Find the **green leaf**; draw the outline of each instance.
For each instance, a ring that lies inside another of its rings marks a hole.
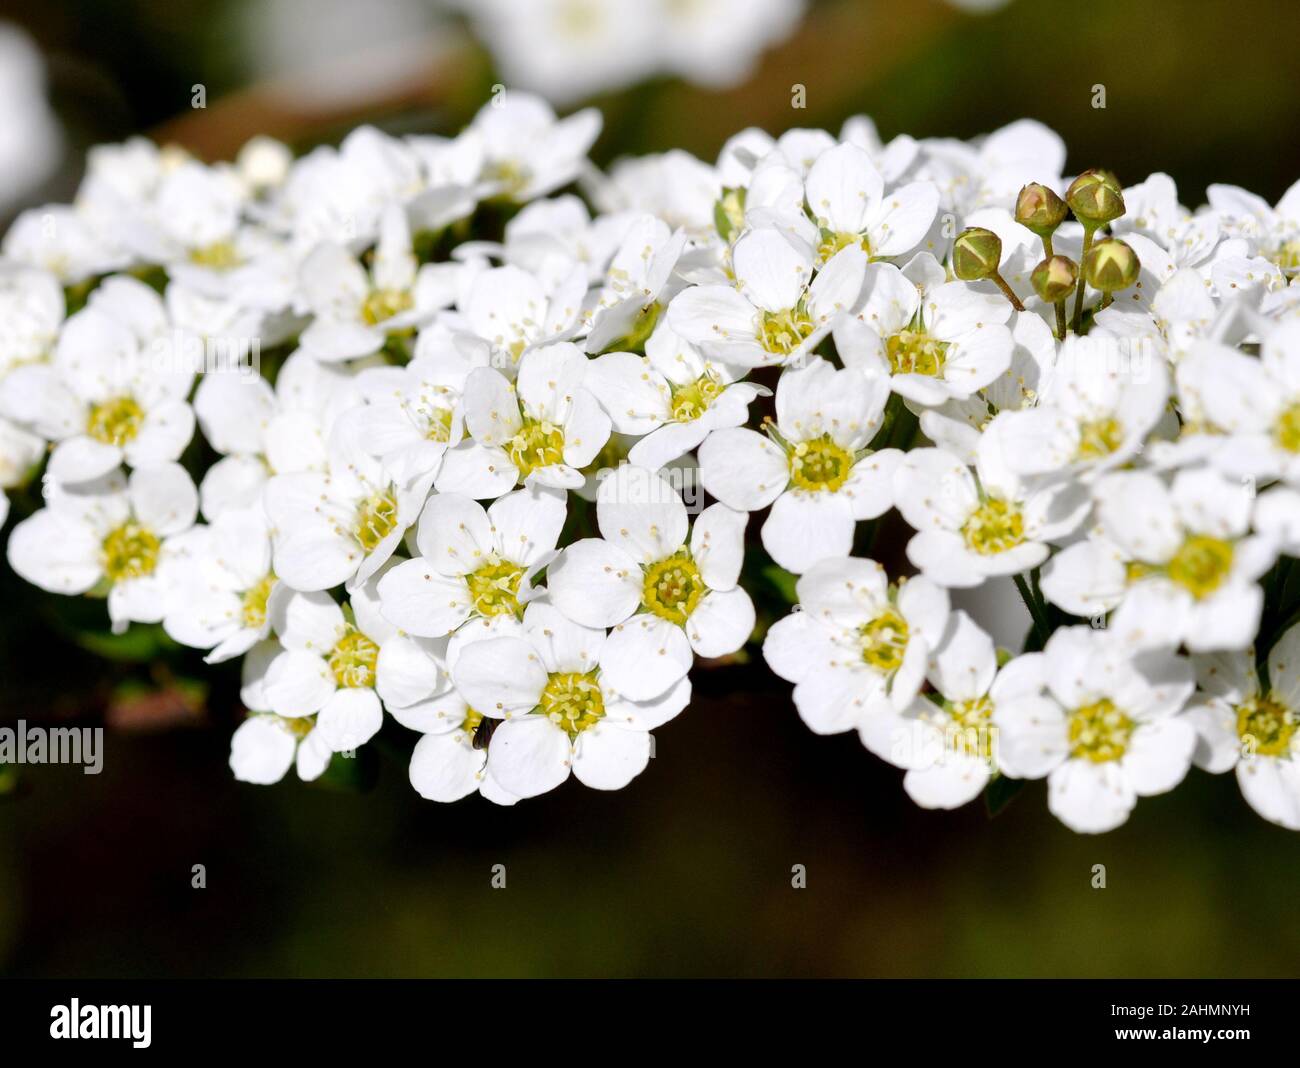
[[[367,792],[376,785],[379,775],[379,757],[373,746],[364,746],[350,755],[335,752],[325,772],[313,783],[325,788],[345,792]]]
[[[762,576],[783,599],[787,603],[791,605],[798,603],[796,585],[797,580],[794,575],[774,564],[763,567],[761,572]]]
[[[1022,791],[1026,784],[1026,780],[1009,778],[1004,775],[996,775],[989,782],[984,793],[984,799],[989,818],[994,818]]]
[[[176,644],[166,635],[160,625],[146,625],[134,624],[123,634],[99,631],[75,630],[71,633],[72,640],[80,647],[102,658],[123,662],[146,662],[156,659],[165,651],[176,648]]]

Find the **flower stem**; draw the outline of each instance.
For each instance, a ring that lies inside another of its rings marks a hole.
[[[1031,589],[1029,583],[1022,574],[1015,574],[1013,578],[1020,596],[1031,616],[1037,649],[1041,649],[1047,639],[1050,630],[1043,607]]]
[[[1015,293],[998,272],[995,272],[991,277],[1001,290],[1016,311],[1024,312],[1024,306]]]
[[[1082,265],[1091,246],[1094,230],[1085,226],[1080,263],[1080,270],[1073,320],[1073,328],[1076,335],[1080,330],[1086,284],[1082,271]]]

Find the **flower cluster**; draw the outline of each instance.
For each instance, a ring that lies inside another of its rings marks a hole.
[[[244,721],[232,738],[231,767],[241,780],[314,779],[395,722],[417,733],[409,778],[422,797],[449,802],[475,792],[506,805],[576,778],[593,789],[620,789],[648,766],[655,731],[687,708],[696,661],[732,657],[754,639],[814,732],[856,731],[869,751],[905,771],[904,788],[923,807],[955,808],[995,785],[1046,777],[1050,811],[1081,833],[1117,827],[1142,796],[1171,790],[1191,766],[1236,773],[1247,801],[1266,819],[1300,830],[1300,200],[1300,182],[1274,207],[1238,188],[1210,187],[1208,206],[1189,212],[1164,174],[1125,189],[1105,170],[1064,177],[1065,147],[1044,125],[1024,120],[977,141],[882,139],[861,116],[840,131],[740,132],[711,164],[676,151],[595,169],[586,159],[601,122],[591,110],[560,119],[539,99],[513,90],[497,96],[458,137],[392,137],[367,127],[296,160],[276,142],[252,141],[233,164],[210,165],[142,141],[95,150],[74,204],[26,212],[5,237],[0,272],[0,485],[41,501],[9,534],[9,564],[44,591],[104,597],[113,630],[151,624],[213,663],[241,658]],[[1016,587],[1028,611],[1022,635],[989,609],[997,586]]]

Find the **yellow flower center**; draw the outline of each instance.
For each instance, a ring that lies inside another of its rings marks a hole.
[[[1273,258],[1274,262],[1281,268],[1283,272],[1289,274],[1300,271],[1300,238],[1293,238],[1279,247]]]
[[[1125,754],[1135,723],[1107,697],[1097,702],[1077,709],[1071,713],[1068,725],[1068,735],[1072,757],[1102,763],[1120,759]]]
[[[571,672],[550,674],[540,698],[538,709],[554,723],[563,729],[573,738],[599,721],[605,714],[603,696],[594,671],[585,673]]]
[[[870,256],[870,244],[865,235],[842,231],[832,231],[826,228],[821,228],[819,234],[819,243],[817,251],[818,264],[823,264],[845,248],[857,245]]]
[[[1080,428],[1080,441],[1078,455],[1079,459],[1098,459],[1114,453],[1122,444],[1123,430],[1117,420],[1108,417],[1083,423]]]
[[[891,675],[902,666],[909,637],[908,624],[896,610],[888,608],[878,616],[858,629],[862,661],[882,674]]]
[[[707,588],[689,551],[683,548],[673,555],[648,566],[645,570],[642,603],[646,610],[677,625],[683,625],[699,603]]]
[[[672,392],[670,405],[673,420],[682,423],[693,421],[701,416],[726,387],[707,374],[692,382],[675,388]]]
[[[1198,599],[1207,596],[1221,586],[1230,572],[1234,554],[1231,542],[1202,535],[1190,535],[1168,564],[1167,571],[1170,580],[1183,587]]]
[[[224,240],[190,250],[189,259],[193,264],[215,270],[228,270],[241,265],[242,259],[232,241]]]
[[[1282,413],[1274,427],[1274,437],[1279,447],[1290,452],[1300,452],[1300,404],[1293,404]]]
[[[519,432],[504,445],[509,457],[519,470],[521,480],[539,468],[563,463],[564,437],[561,428],[549,422],[525,418]]]
[[[451,408],[443,407],[437,407],[429,415],[426,437],[433,442],[445,443],[450,441],[453,412]]]
[[[138,578],[152,573],[157,565],[161,542],[153,532],[134,521],[129,521],[108,534],[101,545],[101,563],[104,573],[110,582],[115,583],[124,580]]]
[[[367,296],[362,305],[361,314],[364,321],[369,325],[374,326],[412,308],[414,304],[412,293],[404,290],[388,289],[375,289]]]
[[[788,355],[796,350],[814,331],[815,325],[801,300],[797,306],[780,312],[764,312],[760,320],[759,343],[768,352],[781,355]]]
[[[972,700],[946,703],[945,708],[951,718],[945,730],[945,742],[955,754],[975,756],[982,760],[988,761],[992,759],[992,750],[996,729],[990,722],[994,707],[992,702],[986,695]]]
[[[328,658],[328,663],[338,686],[342,688],[371,688],[375,685],[377,660],[379,653],[379,646],[360,631],[351,628],[337,643]]]
[[[836,491],[844,485],[850,475],[854,462],[854,455],[836,443],[827,434],[815,439],[799,442],[792,447],[789,457],[791,482],[799,489]]]
[[[517,160],[499,160],[489,163],[484,167],[483,176],[484,180],[493,183],[499,183],[503,186],[502,195],[508,196],[517,194],[526,186],[529,179],[528,173]]]
[[[107,445],[122,446],[135,438],[143,422],[145,413],[139,404],[129,395],[101,402],[90,409],[87,425],[87,434],[92,438]]]
[[[1270,696],[1266,698],[1256,698],[1238,707],[1237,729],[1240,738],[1253,746],[1253,753],[1264,756],[1284,756],[1289,754],[1293,738],[1300,727],[1300,719],[1295,712]]]
[[[519,618],[523,611],[516,597],[525,568],[506,560],[494,557],[465,577],[475,610],[484,617],[512,614]]]
[[[949,343],[936,340],[921,331],[904,330],[889,337],[886,342],[886,353],[892,374],[915,374],[941,378]]]
[[[356,537],[363,548],[368,552],[372,551],[396,528],[398,520],[398,505],[395,492],[390,489],[375,493],[358,506],[357,516]]]
[[[997,498],[988,498],[968,518],[962,528],[962,534],[968,548],[981,555],[995,555],[1009,550],[1024,542],[1024,524],[1022,512],[1017,504]]]
[[[267,605],[270,594],[276,582],[276,575],[269,573],[254,586],[244,593],[241,602],[241,620],[244,627],[255,630],[259,629],[265,624],[267,616]]]
[[[483,720],[483,714],[467,706],[465,717],[460,729],[468,734],[473,735]]]
[[[281,727],[289,733],[296,739],[300,741],[306,737],[315,727],[315,716],[300,716],[298,717],[275,717]]]

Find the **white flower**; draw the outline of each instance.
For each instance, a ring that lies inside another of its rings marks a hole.
[[[125,266],[130,258],[120,249],[115,247],[75,208],[63,204],[25,210],[8,229],[0,246],[6,259],[48,271],[66,285],[73,285]]]
[[[521,203],[552,192],[576,179],[586,162],[586,155],[601,130],[602,118],[598,111],[587,108],[559,121],[544,100],[527,93],[507,89],[481,108],[469,128],[482,137],[485,159],[481,177],[488,195],[497,195]],[[536,51],[537,41],[529,40],[528,49]],[[511,9],[516,17],[520,14],[517,9]]]
[[[340,420],[329,440],[329,473],[306,471],[274,476],[266,485],[262,496],[274,538],[274,571],[289,587],[306,592],[323,590],[347,582],[350,589],[366,581],[391,557],[409,526],[417,520],[428,486],[411,487],[400,483],[383,462],[366,452],[359,437],[357,420]]]
[[[656,58],[655,40],[664,31],[654,12],[654,6],[642,0],[544,0],[521,4],[506,0],[454,0],[472,16],[475,30],[486,42],[508,84],[532,90],[560,104],[573,103],[598,92],[630,85],[650,75]],[[505,93],[506,104],[514,93]],[[531,103],[535,98],[519,95]]]
[[[8,414],[20,413],[38,434],[58,443],[48,465],[49,477],[66,482],[87,481],[101,477],[125,461],[135,468],[177,460],[194,433],[194,413],[185,400],[194,376],[192,355],[184,341],[173,336],[160,297],[146,285],[128,277],[115,277],[101,284],[88,306],[70,318],[61,332],[53,359],[47,364],[26,364],[11,372],[0,385],[0,403]]]
[[[692,663],[692,650],[705,658],[726,655],[740,649],[754,628],[755,612],[748,594],[738,585],[747,515],[717,503],[700,513],[688,535],[687,510],[678,492],[661,476],[631,464],[620,466],[601,482],[597,500],[597,519],[602,536],[571,543],[546,570],[550,601],[573,621],[589,627],[613,627],[601,654],[603,677],[622,694],[637,700],[653,698],[685,676]]]
[[[1247,487],[1228,480],[1208,469],[1179,471],[1170,487],[1151,472],[1133,471],[1108,475],[1095,486],[1099,536],[1071,545],[1051,561],[1044,573],[1043,592],[1054,603],[1077,615],[1094,616],[1114,610],[1109,626],[1119,640],[1141,647],[1186,645],[1193,651],[1245,648],[1254,638],[1264,598],[1256,580],[1273,565],[1278,550],[1270,538],[1249,535],[1253,501]]]
[[[267,668],[262,688],[269,711],[288,718],[316,715],[316,727],[324,743],[334,752],[352,751],[371,739],[382,725],[383,709],[377,690],[381,647],[398,633],[380,614],[374,580],[352,591],[348,614],[325,592],[300,593],[283,585],[274,590],[268,606],[273,628],[283,648]]]
[[[941,647],[931,654],[926,676],[935,691],[916,697],[909,705],[870,723],[875,742],[872,747],[892,762],[907,769],[902,785],[910,797],[922,807],[949,809],[964,805],[979,795],[997,770],[998,738],[992,715],[1000,703],[1040,689],[1042,657],[1032,654],[1013,659],[999,671],[993,640],[962,610],[952,613]]]
[[[246,191],[236,172],[226,167],[207,167],[191,159],[165,174],[142,211],[142,222],[126,233],[138,260],[166,267],[169,278],[210,297],[231,297],[244,306],[274,311],[286,308],[293,301],[295,284],[294,260],[283,241],[264,228],[244,221]]]
[[[960,216],[984,206],[1007,206],[1024,184],[1037,181],[1063,192],[1065,184],[1060,178],[1066,155],[1066,148],[1060,137],[1041,123],[1028,118],[1012,123],[979,140],[977,146],[950,139],[929,139],[922,141],[922,159],[917,175],[935,181],[942,195],[942,207],[954,211]]]
[[[1271,207],[1261,197],[1234,186],[1211,184],[1206,191],[1212,210],[1218,213],[1225,225],[1251,239],[1263,253],[1290,277],[1300,272],[1300,181],[1296,181],[1282,196],[1275,207]]]
[[[748,407],[755,397],[769,394],[765,386],[735,380],[736,370],[707,359],[662,320],[646,343],[644,358],[628,352],[607,353],[593,361],[584,380],[609,416],[616,433],[642,436],[628,453],[631,462],[655,471],[701,445],[714,430],[744,425],[748,416]]]
[[[784,39],[797,27],[804,10],[804,0],[713,0],[684,4],[668,0],[660,0],[654,7],[657,27],[653,40],[660,51],[660,66],[692,83],[712,88],[729,88],[740,84],[751,74],[761,50]]]
[[[917,532],[907,544],[908,559],[932,580],[949,587],[976,587],[990,577],[1010,575],[1031,570],[1046,561],[1049,551],[1046,542],[1068,535],[1082,520],[1090,504],[1086,493],[1078,483],[1066,482],[1034,486],[1009,471],[999,430],[1006,415],[996,417],[980,440],[974,474],[962,461],[941,449],[923,448],[910,450],[898,465],[894,480],[895,503],[905,519]]]
[[[534,274],[511,265],[485,270],[474,276],[458,306],[468,329],[492,346],[492,366],[514,372],[525,354],[571,337],[576,331],[587,287],[585,267],[573,261],[558,273],[554,289],[548,290]]]
[[[209,526],[199,526],[173,539],[173,548],[184,560],[179,564],[175,596],[162,624],[170,637],[187,646],[212,650],[204,660],[215,664],[242,654],[269,635],[268,601],[277,581],[271,569],[272,548],[265,516],[260,508],[224,510]]]
[[[1276,327],[1262,342],[1260,357],[1252,357],[1221,345],[1204,345],[1195,353],[1202,364],[1195,399],[1212,425],[1228,433],[1218,440],[1209,458],[1220,470],[1238,477],[1280,478],[1300,487],[1300,322],[1286,322]]]
[[[916,248],[925,238],[938,210],[939,192],[932,182],[914,182],[885,192],[884,180],[864,148],[846,142],[821,153],[808,171],[803,187],[808,215],[802,213],[788,222],[802,239],[817,248],[819,262],[826,262],[842,247],[859,246],[871,259],[902,256]]]
[[[1143,282],[1143,288],[1133,287],[1124,294],[1133,297],[1133,302],[1115,303],[1097,313],[1095,326],[1089,337],[1108,337],[1122,339],[1134,351],[1142,352],[1137,343],[1149,342],[1171,363],[1178,363],[1199,340],[1211,335],[1220,313],[1209,284],[1195,270],[1184,268],[1176,271],[1160,284],[1147,305],[1142,299],[1151,287]]]
[[[736,287],[712,284],[688,288],[674,298],[668,310],[669,323],[676,332],[713,359],[743,367],[802,363],[831,328],[833,316],[854,308],[860,296],[868,257],[857,244],[848,246],[835,253],[813,277],[815,257],[813,248],[770,227],[749,231],[737,241],[732,251]]]
[[[530,577],[551,559],[566,518],[565,495],[561,492],[536,485],[504,495],[485,509],[475,501],[457,494],[437,494],[429,500],[421,514],[415,540],[421,556],[396,564],[378,584],[382,613],[388,621],[414,636],[438,637],[451,633],[469,618],[520,617],[530,595]]]
[[[52,484],[47,487],[48,505],[17,525],[9,538],[8,559],[14,570],[27,581],[49,592],[74,595],[102,589],[107,592],[109,615],[115,632],[123,632],[131,621],[155,623],[164,619],[177,585],[179,556],[174,539],[193,524],[197,511],[197,493],[186,471],[175,463],[133,470],[128,481],[117,469],[95,480],[68,487]]]
[[[474,496],[496,496],[516,483],[549,485],[558,488],[575,488],[584,482],[578,469],[590,464],[610,437],[610,420],[583,382],[590,361],[573,343],[563,342],[527,352],[520,362],[518,377],[514,384],[494,368],[477,368],[468,377],[464,399],[466,424],[481,450],[482,490],[466,490]]]
[[[775,624],[764,638],[763,654],[773,672],[795,684],[794,701],[802,720],[817,734],[832,734],[858,728],[863,744],[888,760],[893,714],[908,706],[920,691],[930,655],[942,642],[949,617],[948,592],[920,576],[891,587],[881,565],[870,559],[847,557],[822,561],[798,579],[799,609]]]
[[[1034,408],[1008,414],[1002,423],[1007,461],[1021,475],[1055,474],[1088,480],[1131,461],[1165,411],[1170,381],[1164,362],[1151,352],[1127,353],[1116,339],[1068,336],[1045,375]]]
[[[1011,311],[1009,303],[959,281],[926,288],[923,297],[917,285],[892,264],[876,263],[866,268],[863,303],[854,316],[841,319],[835,326],[836,348],[845,364],[884,382],[895,392],[920,405],[937,405],[953,398],[964,398],[989,385],[1008,369],[1015,344],[1006,324]]]
[[[682,286],[680,280],[673,285],[673,276],[687,243],[685,231],[673,231],[659,219],[646,214],[631,225],[608,267],[603,285],[590,312],[586,352],[593,353],[639,346],[653,328],[663,307]]]
[[[998,731],[999,761],[1007,773],[1017,778],[1048,778],[1049,809],[1071,829],[1081,833],[1099,833],[1113,829],[1126,821],[1138,798],[1166,792],[1181,782],[1188,769],[1197,737],[1189,720],[1178,715],[1195,686],[1189,661],[1153,651],[1131,659],[1107,633],[1082,626],[1056,630],[1043,651],[1042,678],[1045,688],[1041,693],[1020,695],[999,703],[992,716]]]
[[[47,103],[44,66],[40,52],[26,33],[7,22],[0,25],[0,212],[5,215],[53,170],[62,152],[62,136],[57,118]]]
[[[923,407],[919,414],[919,424],[922,432],[932,441],[970,464],[974,464],[981,435],[996,414],[1031,408],[1037,401],[1042,384],[1057,356],[1056,343],[1051,330],[1043,319],[1032,311],[1013,315],[1011,331],[1015,346],[1008,369],[988,386],[963,399],[953,398],[935,407]]]
[[[716,430],[700,448],[701,479],[706,490],[729,507],[747,512],[773,506],[762,528],[763,545],[780,566],[799,574],[823,558],[849,554],[856,521],[878,517],[893,505],[893,473],[903,455],[893,448],[870,453],[867,446],[881,425],[886,390],[882,382],[869,380],[852,370],[837,370],[818,356],[802,369],[783,372],[776,393],[777,420],[768,426],[769,437],[744,428]]]
[[[365,442],[367,451],[381,459],[400,484],[431,483],[441,470],[444,454],[464,438],[463,394],[468,375],[487,358],[484,348],[462,345],[434,330],[425,330],[417,340],[414,358],[403,367],[388,366],[365,368],[356,378],[357,393],[368,403],[347,417],[356,421],[361,440]]]
[[[303,348],[319,360],[335,361],[365,356],[379,351],[391,336],[411,332],[451,300],[442,283],[442,275],[430,265],[420,269],[411,247],[411,234],[402,208],[391,205],[383,214],[373,265],[370,272],[339,243],[321,243],[302,263],[299,284],[315,318],[300,337]]]
[[[412,637],[399,633],[385,642],[379,654],[377,685],[383,703],[396,721],[422,735],[412,751],[408,772],[413,787],[424,799],[451,803],[476,791],[496,804],[513,805],[519,798],[503,789],[487,772],[489,738],[499,722],[472,709],[451,682],[450,667],[464,647],[486,636],[523,632],[513,614],[505,626],[499,616],[484,631],[466,626],[449,640]]]
[[[690,681],[684,678],[652,701],[634,702],[612,690],[600,666],[605,638],[604,630],[581,627],[541,600],[530,603],[523,618],[524,636],[490,638],[467,645],[451,668],[456,686],[469,705],[486,716],[505,720],[491,737],[488,774],[509,792],[521,797],[536,796],[560,785],[572,773],[587,786],[598,789],[621,789],[647,766],[651,749],[649,731],[675,717],[690,702]]]
[[[1300,830],[1300,626],[1293,626],[1280,637],[1268,655],[1268,690],[1261,685],[1254,649],[1194,658],[1199,688],[1185,715],[1195,726],[1199,737],[1193,758],[1198,766],[1217,774],[1234,768],[1243,796],[1263,818],[1293,830]]]
[[[271,476],[329,468],[328,434],[339,414],[356,406],[359,397],[353,373],[341,365],[321,363],[299,349],[281,365],[274,389],[260,376],[229,371],[204,375],[194,396],[194,409],[205,439],[223,457],[210,467],[202,479],[200,490],[203,513],[210,521],[227,508],[244,508],[260,501],[263,487]]]
[[[232,735],[229,765],[237,780],[268,786],[281,780],[292,765],[302,781],[313,781],[326,770],[333,754],[316,725],[316,716],[281,717],[265,710],[264,682],[267,669],[281,650],[277,642],[265,641],[254,647],[243,661],[241,699],[252,712]]]

